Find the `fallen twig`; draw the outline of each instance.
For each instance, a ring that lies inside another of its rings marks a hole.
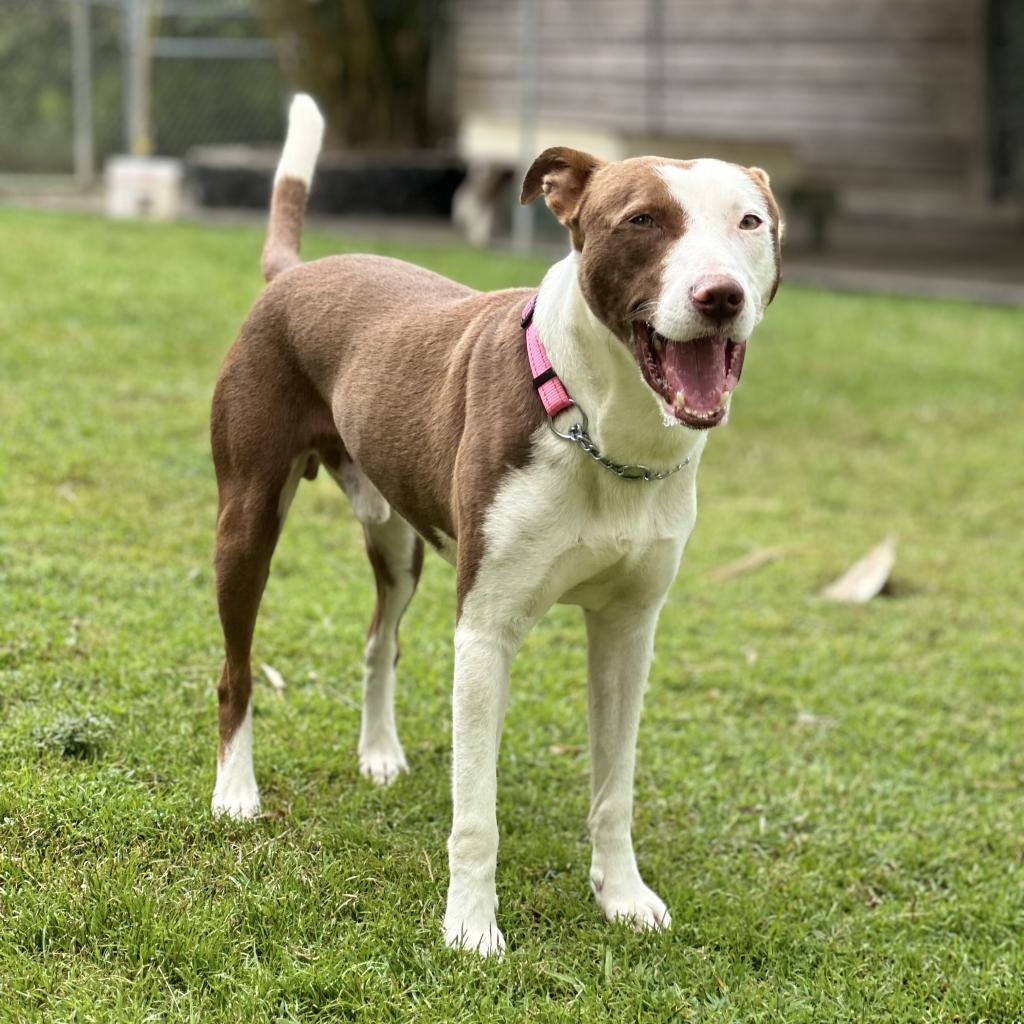
[[[785,554],[787,548],[781,547],[755,549],[746,555],[738,559],[721,566],[709,573],[708,578],[713,581],[720,582],[728,580],[755,570],[766,564],[779,559]]]

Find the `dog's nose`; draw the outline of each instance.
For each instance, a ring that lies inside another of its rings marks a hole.
[[[691,287],[691,299],[694,305],[702,314],[719,321],[725,320],[739,313],[744,303],[744,293],[740,284],[734,279],[725,275],[712,275],[700,279]]]

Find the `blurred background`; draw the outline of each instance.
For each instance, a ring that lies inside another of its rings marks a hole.
[[[549,144],[570,145],[611,159],[647,153],[676,157],[711,155],[767,168],[788,219],[787,276],[810,283],[1017,302],[1024,298],[1024,2],[1010,0],[517,0],[0,0],[0,198],[8,202],[106,208],[114,212],[209,217],[265,208],[289,96],[298,88],[312,92],[328,116],[329,137],[311,204],[314,214],[360,219],[410,236],[460,234],[479,246],[561,246],[561,233],[542,208],[518,208],[515,195],[525,165]]]

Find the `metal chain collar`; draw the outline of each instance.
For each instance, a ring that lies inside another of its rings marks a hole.
[[[686,467],[691,461],[689,456],[679,463],[665,470],[654,470],[641,464],[620,464],[608,458],[602,454],[588,433],[588,419],[584,411],[580,408],[581,422],[575,423],[564,433],[555,427],[553,418],[549,418],[548,423],[550,429],[558,437],[577,445],[601,466],[623,480],[649,482],[666,479]]]

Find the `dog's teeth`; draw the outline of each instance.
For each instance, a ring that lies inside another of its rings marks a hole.
[[[685,393],[681,390],[676,393],[675,400],[675,405],[676,409],[686,411]]]
[[[701,420],[708,420],[712,419],[718,410],[702,410],[694,409],[684,405],[683,410],[685,413],[694,418]]]

